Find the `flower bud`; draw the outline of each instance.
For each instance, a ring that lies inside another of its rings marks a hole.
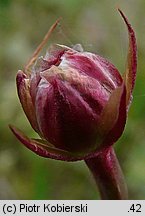
[[[48,51],[45,57],[38,58],[33,66],[30,74],[25,71],[18,71],[17,78],[17,83],[18,95],[24,111],[32,127],[41,136],[40,140],[29,139],[13,126],[10,126],[12,131],[21,142],[30,149],[39,155],[56,159],[72,161],[91,157],[114,143],[121,135],[124,129],[128,108],[132,95],[132,91],[134,86],[136,73],[136,45],[134,32],[125,15],[119,10],[127,26],[129,34],[129,46],[128,63],[126,72],[123,78],[113,64],[96,54],[84,51],[80,44],[76,45],[72,48],[62,45],[52,45]]]

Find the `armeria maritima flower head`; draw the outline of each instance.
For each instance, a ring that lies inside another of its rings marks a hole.
[[[136,58],[136,43],[134,31],[123,13],[119,10],[120,13],[123,18],[128,29],[129,39],[129,44],[128,61],[126,71],[122,77],[116,67],[108,61],[96,54],[84,51],[78,44],[72,48],[62,45],[52,45],[47,53],[45,57],[37,58],[39,51],[46,41],[50,34],[56,26],[58,21],[51,27],[45,38],[37,49],[24,71],[19,70],[16,79],[17,83],[18,95],[24,111],[33,129],[40,135],[41,139],[30,139],[13,126],[10,126],[16,137],[28,148],[37,154],[46,157],[61,160],[74,161],[92,157],[118,140],[124,129],[128,108],[132,97],[132,93],[135,82],[137,61]],[[35,61],[29,73],[28,70]]]

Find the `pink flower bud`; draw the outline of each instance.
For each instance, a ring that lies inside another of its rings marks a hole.
[[[91,157],[114,143],[121,135],[124,129],[126,120],[126,116],[130,102],[135,81],[137,60],[136,62],[136,45],[134,32],[125,15],[119,10],[127,26],[129,34],[129,42],[128,65],[123,78],[113,64],[98,55],[89,52],[83,51],[80,45],[76,45],[72,48],[62,45],[52,45],[45,57],[38,58],[29,75],[26,71],[18,71],[17,78],[17,86],[19,98],[25,113],[32,127],[40,136],[42,140],[29,139],[13,126],[10,126],[13,132],[22,143],[37,154],[46,157],[62,160],[66,160],[70,161],[83,159]]]

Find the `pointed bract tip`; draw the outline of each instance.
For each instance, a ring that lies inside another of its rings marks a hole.
[[[127,101],[127,105],[129,105],[132,97],[132,92],[135,84],[137,68],[137,47],[135,33],[128,19],[122,11],[122,10],[118,8],[118,10],[122,17],[127,27],[129,36],[129,47],[127,61],[127,66],[124,77],[126,78],[124,78],[126,85],[127,91],[127,95],[126,99]]]
[[[124,20],[127,26],[129,31],[133,30],[132,29],[132,28],[127,18],[123,12],[119,7],[118,10],[120,14]]]
[[[24,68],[25,73],[28,74],[30,73],[30,67],[33,65],[37,58],[40,52],[47,42],[51,34],[55,29],[59,23],[61,19],[61,17],[57,19],[52,26],[51,26],[46,34],[39,45],[38,46],[31,57],[27,63]]]

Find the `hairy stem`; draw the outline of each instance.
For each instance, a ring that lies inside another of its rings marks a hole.
[[[120,200],[127,199],[128,195],[126,183],[125,183],[123,174],[116,156],[113,148],[111,147],[109,148],[97,156],[93,158],[85,160],[86,163],[88,167],[92,173],[94,177],[100,192],[101,198],[104,200]]]

